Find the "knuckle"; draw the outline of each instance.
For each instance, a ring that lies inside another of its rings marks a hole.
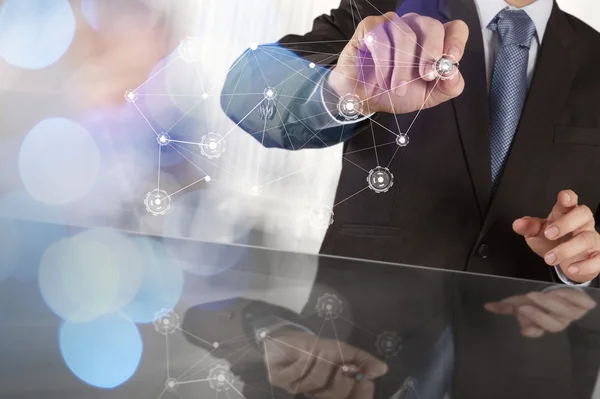
[[[593,215],[594,217],[592,210],[586,205],[581,205],[580,208],[582,213],[589,219],[593,219]]]
[[[590,232],[586,231],[579,234],[580,239],[587,249],[588,248],[592,248],[596,243],[596,235],[592,232]]]

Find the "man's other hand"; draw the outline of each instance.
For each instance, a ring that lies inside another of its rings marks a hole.
[[[519,323],[522,335],[531,338],[539,338],[547,332],[554,333],[562,331],[568,327],[571,323],[580,319],[596,306],[596,302],[586,293],[571,287],[554,289],[543,292],[531,292],[525,295],[519,295],[510,297],[498,302],[486,303],[485,308],[494,314],[515,316]]]
[[[346,344],[335,340],[320,338],[308,333],[292,331],[282,331],[267,337],[263,340],[265,361],[271,384],[284,390],[293,395],[300,394],[317,399],[325,398],[332,399],[344,398],[353,399],[372,399],[374,395],[374,384],[372,380],[381,377],[386,373],[388,368],[386,364],[368,353]]]
[[[517,220],[512,224],[515,232],[525,237],[526,242],[535,253],[543,258],[548,265],[559,266],[565,275],[571,280],[578,283],[584,283],[592,280],[600,274],[600,234],[596,231],[594,216],[589,207],[578,204],[578,195],[570,189],[559,192],[556,203],[546,219],[531,217],[524,217]]]
[[[462,93],[465,83],[460,72],[451,79],[440,80],[434,70],[434,64],[437,58],[445,54],[452,56],[457,63],[462,58],[470,30],[463,21],[457,20],[444,24],[434,19],[412,13],[400,17],[393,11],[380,16],[366,17],[359,25],[350,41],[342,52],[336,66],[329,75],[328,84],[340,97],[349,94],[357,95],[363,103],[363,114],[382,112],[401,114],[432,107],[456,97]]]

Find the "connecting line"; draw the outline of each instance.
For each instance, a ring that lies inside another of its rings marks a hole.
[[[166,337],[166,356],[167,374],[167,379],[171,378],[170,377],[170,369],[169,350],[169,334],[168,334],[164,337]]]
[[[172,64],[178,60],[179,60],[180,57],[178,56],[172,60],[155,73],[151,76],[144,82],[135,89],[134,91],[138,91],[138,90],[152,79],[155,77]]]
[[[177,194],[201,182],[202,181],[206,180],[206,176],[186,186],[167,196],[170,199]]]
[[[407,85],[422,79],[420,76],[419,77],[390,88],[389,90],[382,90],[381,92],[374,95],[362,101],[368,101],[372,99],[380,96],[396,89],[397,88]]]
[[[346,152],[343,155],[345,156],[373,149],[374,147],[368,147],[364,148],[357,150]],[[394,144],[396,144],[396,141],[392,141],[394,142],[389,142],[384,144],[380,144],[375,147],[377,147],[381,147],[388,146]]]
[[[344,202],[355,196],[368,189],[369,187],[367,186],[354,194],[339,202],[333,205],[333,209],[334,208]]]
[[[285,342],[269,336],[267,339],[277,342],[289,347],[309,356],[317,359],[334,366],[339,367],[336,363],[332,362],[331,361],[316,355],[315,354],[294,346]],[[266,343],[265,346],[266,348]]]
[[[208,174],[204,171],[188,158],[178,150],[176,149],[174,145],[170,144],[168,145],[172,148],[185,159],[197,169],[205,175],[205,178]]]
[[[265,356],[267,367],[268,376],[270,384],[270,388],[272,399],[275,399],[273,384],[272,385],[273,380],[270,366],[268,350],[267,348],[266,341],[263,341],[263,344]]]
[[[301,73],[304,69],[304,68],[297,70],[273,56],[266,51],[259,47],[260,50],[267,55],[293,71],[295,73],[287,78],[282,82],[275,87],[279,87],[286,83],[287,81],[296,76],[299,75],[314,84],[317,85],[318,83],[306,76]],[[326,90],[334,96],[338,94],[324,88]],[[331,57],[327,57],[329,58],[333,58],[333,56]],[[257,59],[257,63],[258,65],[258,61]]]
[[[391,130],[377,121],[373,119],[373,123],[374,122],[382,128],[392,134],[397,137],[399,136],[399,134]]]
[[[212,343],[211,343],[190,333],[185,330],[184,330],[179,327],[176,329],[183,333],[202,342],[207,345],[211,346],[214,344]]]
[[[259,103],[244,116],[238,123],[223,136],[222,136],[221,140],[216,143],[219,144],[220,144],[222,140],[223,140],[233,131],[250,115],[266,100],[264,99],[262,99]]]
[[[307,166],[283,176],[262,185],[258,188],[263,188],[278,181],[279,181],[308,169],[312,168],[326,161],[328,159],[324,159],[314,164]]]
[[[148,120],[136,103],[134,102],[133,104],[143,118],[158,138],[159,134]]]
[[[245,397],[233,384],[226,380],[226,383],[238,394],[243,398],[246,399]],[[228,392],[227,395],[229,395]]]
[[[317,131],[318,132],[313,132],[301,119],[297,119],[309,132],[313,134],[313,136],[308,140],[302,146],[298,148],[298,150],[302,149],[307,144],[314,138],[317,138],[323,145],[327,147],[327,145],[318,135],[322,130],[326,129],[329,125],[333,124],[334,120],[332,119],[322,128]],[[295,116],[283,103],[279,102],[277,103],[279,104],[285,108],[289,113]]]
[[[408,134],[421,112],[424,108],[428,101],[431,95],[434,91],[438,84],[441,79],[442,78],[438,78],[435,83],[431,90],[426,97],[426,98],[418,112],[415,116],[412,122],[407,130],[405,134]]]
[[[178,144],[174,144],[183,151],[187,152],[189,154],[201,159],[205,162],[221,170],[234,176],[238,176],[236,174],[226,169],[222,168],[217,164],[211,162],[206,159],[203,158],[199,155]],[[189,162],[201,172],[207,174],[189,159],[182,154],[181,152],[177,151],[177,152],[185,158]],[[239,170],[238,168],[233,166],[234,165],[230,163],[234,168]],[[222,156],[222,160],[226,158]],[[249,182],[247,179],[243,179],[248,182]]]
[[[368,171],[357,164],[353,162],[349,159],[344,156],[346,155],[342,155],[342,159],[350,163],[360,169],[366,173],[369,173],[369,171]]]
[[[158,147],[159,152],[158,153],[158,171],[157,186],[157,190],[160,191],[160,186],[161,168],[161,163],[162,145],[159,145]]]
[[[268,118],[266,117],[265,116],[264,121],[262,134],[261,141],[261,146],[259,152],[257,166],[256,174],[255,176],[254,183],[258,182],[261,163],[262,155],[264,147],[264,144],[265,134]],[[259,63],[255,53],[253,51],[253,55],[259,68],[264,79],[266,85],[268,86],[269,84],[268,80],[267,80],[261,65]]]
[[[324,319],[318,332],[315,338],[315,341],[311,349],[311,353],[314,353],[315,350],[320,338],[321,334],[326,322],[326,319]],[[311,357],[307,357],[304,366],[302,373],[299,375],[305,375],[309,364],[309,361]],[[300,382],[297,382],[292,397],[294,397],[297,393],[298,387],[299,389]]]
[[[186,144],[197,146],[201,145],[201,143],[195,142],[184,141],[178,140],[169,139],[169,143]]]
[[[386,167],[389,168],[395,157],[397,153],[400,149],[402,147],[398,146],[397,146],[396,150],[395,150],[393,155],[388,163]]]
[[[203,102],[207,103],[206,102],[204,99],[202,99],[197,102],[183,115],[166,131],[166,133],[170,133],[175,127],[178,123],[182,121],[186,116],[190,114],[190,112],[196,108],[197,106]]]
[[[189,380],[190,381],[177,382],[177,385],[183,385],[187,384],[198,383],[203,382],[210,381],[210,378],[203,378],[205,379]]]
[[[245,63],[240,74],[239,75],[233,90],[233,93],[237,93],[237,91],[239,84],[248,64],[248,61],[247,56],[244,56]],[[229,99],[229,101],[226,108],[224,112],[226,116],[227,115],[234,97],[233,98],[233,94]],[[218,134],[221,130],[224,118],[222,118],[217,130]],[[239,61],[239,60],[235,63],[236,65]],[[258,94],[263,94],[261,93],[255,93]]]

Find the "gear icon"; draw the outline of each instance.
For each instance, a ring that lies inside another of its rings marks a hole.
[[[228,366],[224,365],[217,365],[209,371],[208,381],[211,387],[212,388],[219,392],[229,390],[234,381],[234,377],[230,370]]]
[[[156,331],[164,335],[173,334],[179,327],[180,319],[178,314],[171,309],[162,309],[156,313],[153,323],[155,327]]]
[[[339,317],[343,310],[343,304],[342,300],[338,298],[335,294],[326,293],[317,300],[316,309],[319,316],[330,321]]]
[[[370,189],[377,193],[384,193],[388,191],[393,186],[394,182],[394,176],[388,168],[379,166],[370,171],[367,180]]]
[[[391,357],[396,356],[402,347],[402,343],[400,338],[396,332],[386,331],[379,335],[376,342],[376,347],[380,355],[386,357]]]
[[[175,378],[168,378],[165,383],[165,389],[172,392],[176,392],[177,388],[178,382]]]

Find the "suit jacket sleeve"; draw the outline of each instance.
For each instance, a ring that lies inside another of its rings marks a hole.
[[[236,60],[228,73],[221,97],[221,105],[228,117],[265,146],[293,150],[325,147],[345,141],[370,124],[366,121],[350,124],[340,124],[328,114],[321,97],[320,85],[332,66],[337,62],[338,56],[354,33],[356,25],[367,16],[376,15],[389,10],[376,9],[365,2],[343,0],[338,9],[332,10],[331,15],[322,15],[315,20],[311,31],[304,35],[287,35],[276,44],[260,46],[254,50],[248,49]],[[394,9],[396,1],[378,2],[379,7]],[[273,88],[275,99],[267,99],[264,93],[267,88]]]

